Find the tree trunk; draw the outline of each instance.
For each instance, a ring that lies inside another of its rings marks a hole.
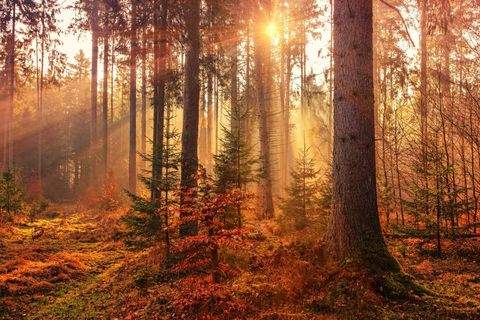
[[[111,55],[111,78],[110,91],[111,89],[110,96],[110,124],[112,125],[114,121],[114,83],[115,77],[114,79],[115,63],[115,39],[113,35],[113,33],[111,39],[112,39],[111,48],[112,46]]]
[[[146,153],[147,136],[146,119],[147,92],[146,87],[147,77],[146,73],[147,53],[147,40],[146,31],[143,27],[142,38],[142,50],[141,54],[142,60],[141,79],[141,96],[142,100],[141,107],[141,152],[144,156]],[[146,161],[142,159],[142,169],[145,170],[146,168]]]
[[[428,162],[427,158],[428,128],[427,115],[428,117],[428,77],[427,73],[428,63],[427,40],[427,24],[428,20],[427,13],[428,7],[427,0],[419,0],[418,4],[420,13],[420,83],[420,117],[421,135],[420,140],[422,153],[421,156],[423,164],[423,170],[425,173],[423,179],[424,185],[424,189],[428,191],[428,175],[426,174],[427,170]],[[424,204],[424,214],[427,216],[429,212],[429,205],[428,194]]]
[[[399,265],[389,253],[382,236],[377,205],[376,186],[374,103],[373,75],[372,20],[372,0],[349,1],[345,0],[336,0],[334,4],[334,108],[334,151],[333,174],[334,185],[333,194],[333,215],[329,229],[327,246],[332,257],[340,261],[350,259],[369,270],[392,271],[400,271]]]
[[[130,192],[135,193],[136,191],[137,177],[136,158],[137,154],[136,132],[137,127],[136,120],[137,109],[136,102],[137,102],[136,95],[137,88],[136,84],[137,54],[137,39],[136,16],[137,4],[136,0],[131,0],[131,30],[130,39],[131,43],[130,54],[130,122],[129,145],[129,188]]]
[[[154,95],[153,99],[154,117],[153,143],[152,179],[154,182],[160,179],[162,172],[163,151],[165,103],[165,83],[166,61],[167,35],[166,35],[168,12],[168,0],[163,0],[161,5],[156,1],[154,17],[154,56],[153,83]],[[151,199],[152,203],[157,203],[159,199],[160,195],[158,188],[154,187],[151,191]]]
[[[16,53],[15,49],[16,39],[16,5],[14,1],[12,4],[12,28],[10,36],[10,40],[8,46],[8,92],[8,105],[6,125],[5,148],[4,150],[5,154],[4,158],[6,165],[8,169],[13,169],[13,145],[14,141],[13,136],[13,119],[14,109],[15,87],[16,82],[15,75],[15,69]]]
[[[42,184],[43,172],[43,141],[44,119],[44,112],[43,108],[44,94],[44,70],[45,48],[45,42],[46,38],[45,31],[45,3],[46,2],[42,1],[41,24],[41,29],[40,62],[39,90],[38,112],[39,120],[38,143],[38,175],[39,183]]]
[[[207,164],[207,168],[210,172],[213,167],[212,161],[213,147],[212,143],[213,133],[214,118],[213,101],[213,75],[211,71],[208,71],[207,78],[207,144],[207,151],[208,159]]]
[[[269,21],[268,15],[271,4],[269,0],[264,1],[264,7],[257,21],[257,30],[255,30],[255,62],[257,89],[257,100],[259,120],[260,151],[261,155],[261,176],[259,184],[260,188],[261,210],[260,217],[263,219],[271,219],[274,215],[274,211],[272,191],[272,172],[271,156],[269,119],[271,99],[268,85],[271,83],[270,79],[271,75],[269,63],[270,63],[270,54],[269,50],[270,46],[269,39],[266,38],[264,29],[262,29],[264,21]]]
[[[200,83],[199,79],[200,47],[200,10],[201,0],[190,0],[185,6],[185,17],[187,40],[186,47],[185,78],[182,141],[181,178],[181,187],[182,191],[181,200],[181,218],[185,218],[189,215],[187,209],[194,204],[192,200],[193,194],[187,196],[187,193],[191,193],[196,186],[196,177],[198,166],[198,136]],[[196,221],[189,221],[181,224],[180,229],[180,236],[196,235],[198,227]]]
[[[108,34],[104,34],[104,39],[103,73],[103,95],[102,99],[103,111],[103,123],[102,127],[103,131],[103,158],[102,156],[103,164],[103,173],[105,181],[106,181],[108,169],[108,93],[109,57],[109,38]]]
[[[96,180],[95,174],[96,172],[96,154],[97,128],[97,98],[98,90],[97,86],[98,76],[98,0],[93,0],[92,4],[91,21],[92,43],[91,82],[91,116],[90,139],[90,177],[92,183]]]
[[[329,104],[328,102],[329,107],[327,117],[328,117],[327,124],[327,130],[328,138],[327,136],[328,148],[328,156],[331,157],[333,153],[333,108],[334,110],[333,101],[333,64],[334,66],[333,49],[334,42],[333,35],[334,23],[333,18],[334,20],[333,13],[333,0],[330,0],[330,20],[331,32],[330,43],[329,66]]]
[[[239,107],[238,94],[238,44],[234,42],[231,57],[230,82],[230,97],[231,101],[230,120],[231,131],[233,135],[240,128],[241,124],[241,115]]]

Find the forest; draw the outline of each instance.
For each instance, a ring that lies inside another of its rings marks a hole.
[[[0,319],[228,319],[294,320],[325,319],[441,319],[480,320],[480,57],[480,0],[0,0]]]

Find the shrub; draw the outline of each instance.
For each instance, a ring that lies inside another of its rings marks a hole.
[[[24,201],[24,193],[20,186],[20,180],[18,176],[15,171],[9,170],[10,171],[3,172],[0,177],[0,211],[6,213],[7,220],[12,219],[11,214],[17,212],[22,208]]]

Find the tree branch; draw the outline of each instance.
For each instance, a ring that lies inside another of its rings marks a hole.
[[[406,34],[407,32],[408,39],[414,48],[416,47],[411,36],[406,22],[400,10],[395,6],[389,3],[385,0],[378,0],[382,3],[388,7],[396,12],[398,12],[397,13],[402,21],[403,24],[405,28]]]

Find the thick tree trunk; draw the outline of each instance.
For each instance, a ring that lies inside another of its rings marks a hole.
[[[137,176],[136,164],[137,152],[137,143],[136,139],[137,123],[137,108],[136,104],[137,104],[136,94],[137,88],[136,84],[137,76],[136,72],[137,66],[137,39],[136,16],[137,5],[136,0],[131,0],[131,31],[130,38],[131,44],[130,53],[130,114],[129,153],[129,190],[134,193],[136,192]]]
[[[389,253],[382,236],[377,206],[376,187],[374,101],[373,85],[372,12],[372,0],[349,1],[345,0],[336,0],[334,10],[334,70],[335,74],[334,87],[334,151],[333,174],[334,185],[333,196],[333,215],[329,228],[327,245],[333,258],[341,261],[350,259],[367,268],[385,271],[399,271],[400,267],[394,258]]]
[[[182,138],[181,182],[181,187],[182,191],[181,202],[182,210],[181,214],[182,218],[188,217],[188,210],[194,203],[191,201],[193,194],[187,195],[187,193],[191,193],[196,186],[196,177],[198,166],[198,134],[200,83],[199,79],[200,35],[199,25],[200,21],[200,0],[190,0],[185,6],[185,19],[187,35],[185,70],[184,107]],[[195,221],[183,222],[180,228],[180,236],[196,235],[198,227]]]

